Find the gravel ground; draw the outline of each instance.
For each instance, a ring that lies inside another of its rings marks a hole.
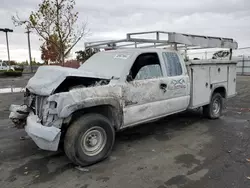
[[[158,122],[143,125],[129,129],[117,134],[114,149],[110,157],[106,160],[90,167],[79,170],[66,158],[62,151],[56,152],[50,152],[39,150],[31,139],[21,140],[19,138],[26,135],[23,130],[16,130],[8,119],[8,108],[11,103],[21,104],[23,99],[23,94],[19,93],[11,94],[0,94],[0,174],[1,188],[16,188],[29,187],[42,188],[57,187],[66,188],[70,187],[79,188],[116,187],[127,188],[155,188],[190,188],[217,187],[222,188],[227,187],[246,188],[250,188],[250,179],[246,178],[250,175],[250,164],[247,160],[250,156],[250,147],[249,143],[250,135],[250,77],[237,77],[237,89],[238,95],[227,102],[227,107],[224,111],[224,115],[218,120],[208,120],[202,117],[199,111],[183,113],[168,117]],[[0,79],[0,87],[10,85],[6,83],[16,83],[18,87],[24,86],[28,77],[14,81],[8,81]]]

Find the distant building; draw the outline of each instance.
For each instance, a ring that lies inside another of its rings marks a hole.
[[[64,67],[77,68],[81,67],[80,66],[80,61],[74,60],[68,60],[70,61],[66,61],[64,64]]]
[[[69,60],[65,62],[63,66],[66,67],[72,68],[76,68],[76,69],[80,67],[80,61],[76,60]],[[62,66],[62,64],[57,63],[55,64],[49,64],[52,66]]]

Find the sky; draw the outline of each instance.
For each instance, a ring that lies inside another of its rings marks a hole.
[[[250,0],[172,0],[174,1],[166,0],[96,0],[90,1],[76,0],[76,9],[79,13],[78,24],[87,23],[87,27],[90,32],[87,36],[76,45],[72,52],[71,58],[73,59],[75,51],[84,49],[84,42],[88,41],[125,38],[125,34],[129,32],[135,32],[157,30],[170,31],[203,35],[234,38],[238,43],[240,47],[250,46]],[[15,31],[9,34],[9,43],[11,60],[22,61],[28,60],[28,51],[27,36],[23,27],[15,27],[10,17],[18,13],[20,18],[26,19],[32,10],[36,10],[39,4],[43,0],[2,0],[0,8],[0,18],[1,16],[0,28],[10,28]],[[37,35],[33,31],[31,38],[32,57],[41,62],[39,48],[41,44]],[[2,31],[0,34],[0,59],[7,59],[7,55],[5,35]],[[241,53],[250,53],[250,49],[238,52]]]

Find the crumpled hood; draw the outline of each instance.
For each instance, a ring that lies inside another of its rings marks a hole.
[[[110,77],[104,76],[91,72],[87,72],[87,71],[70,68],[58,66],[40,66],[34,76],[29,80],[27,85],[26,88],[31,92],[39,95],[46,96],[50,95],[68,76],[84,77],[89,78],[110,79],[112,78]]]

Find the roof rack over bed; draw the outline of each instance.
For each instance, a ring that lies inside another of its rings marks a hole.
[[[186,50],[184,51],[190,50],[210,48],[226,48],[230,49],[230,57],[232,54],[232,50],[238,48],[237,42],[231,38],[226,38],[207,36],[188,34],[178,33],[174,32],[156,31],[151,31],[147,32],[128,33],[125,39],[117,40],[108,40],[104,41],[86,42],[85,45],[85,49],[91,48],[104,49],[108,49],[133,48],[150,48],[159,47],[164,48],[171,47],[177,50]],[[150,37],[145,37],[145,35],[150,35]]]
[[[125,39],[117,40],[108,40],[104,41],[86,42],[85,44],[85,48],[102,48],[113,47],[118,48],[133,47],[138,48],[161,47],[176,46],[182,48],[194,49],[213,48],[222,48],[237,49],[239,44],[231,38],[226,38],[216,37],[197,35],[178,33],[173,32],[155,31],[150,31],[148,32],[128,33]],[[151,38],[142,36],[147,34],[151,34]]]

